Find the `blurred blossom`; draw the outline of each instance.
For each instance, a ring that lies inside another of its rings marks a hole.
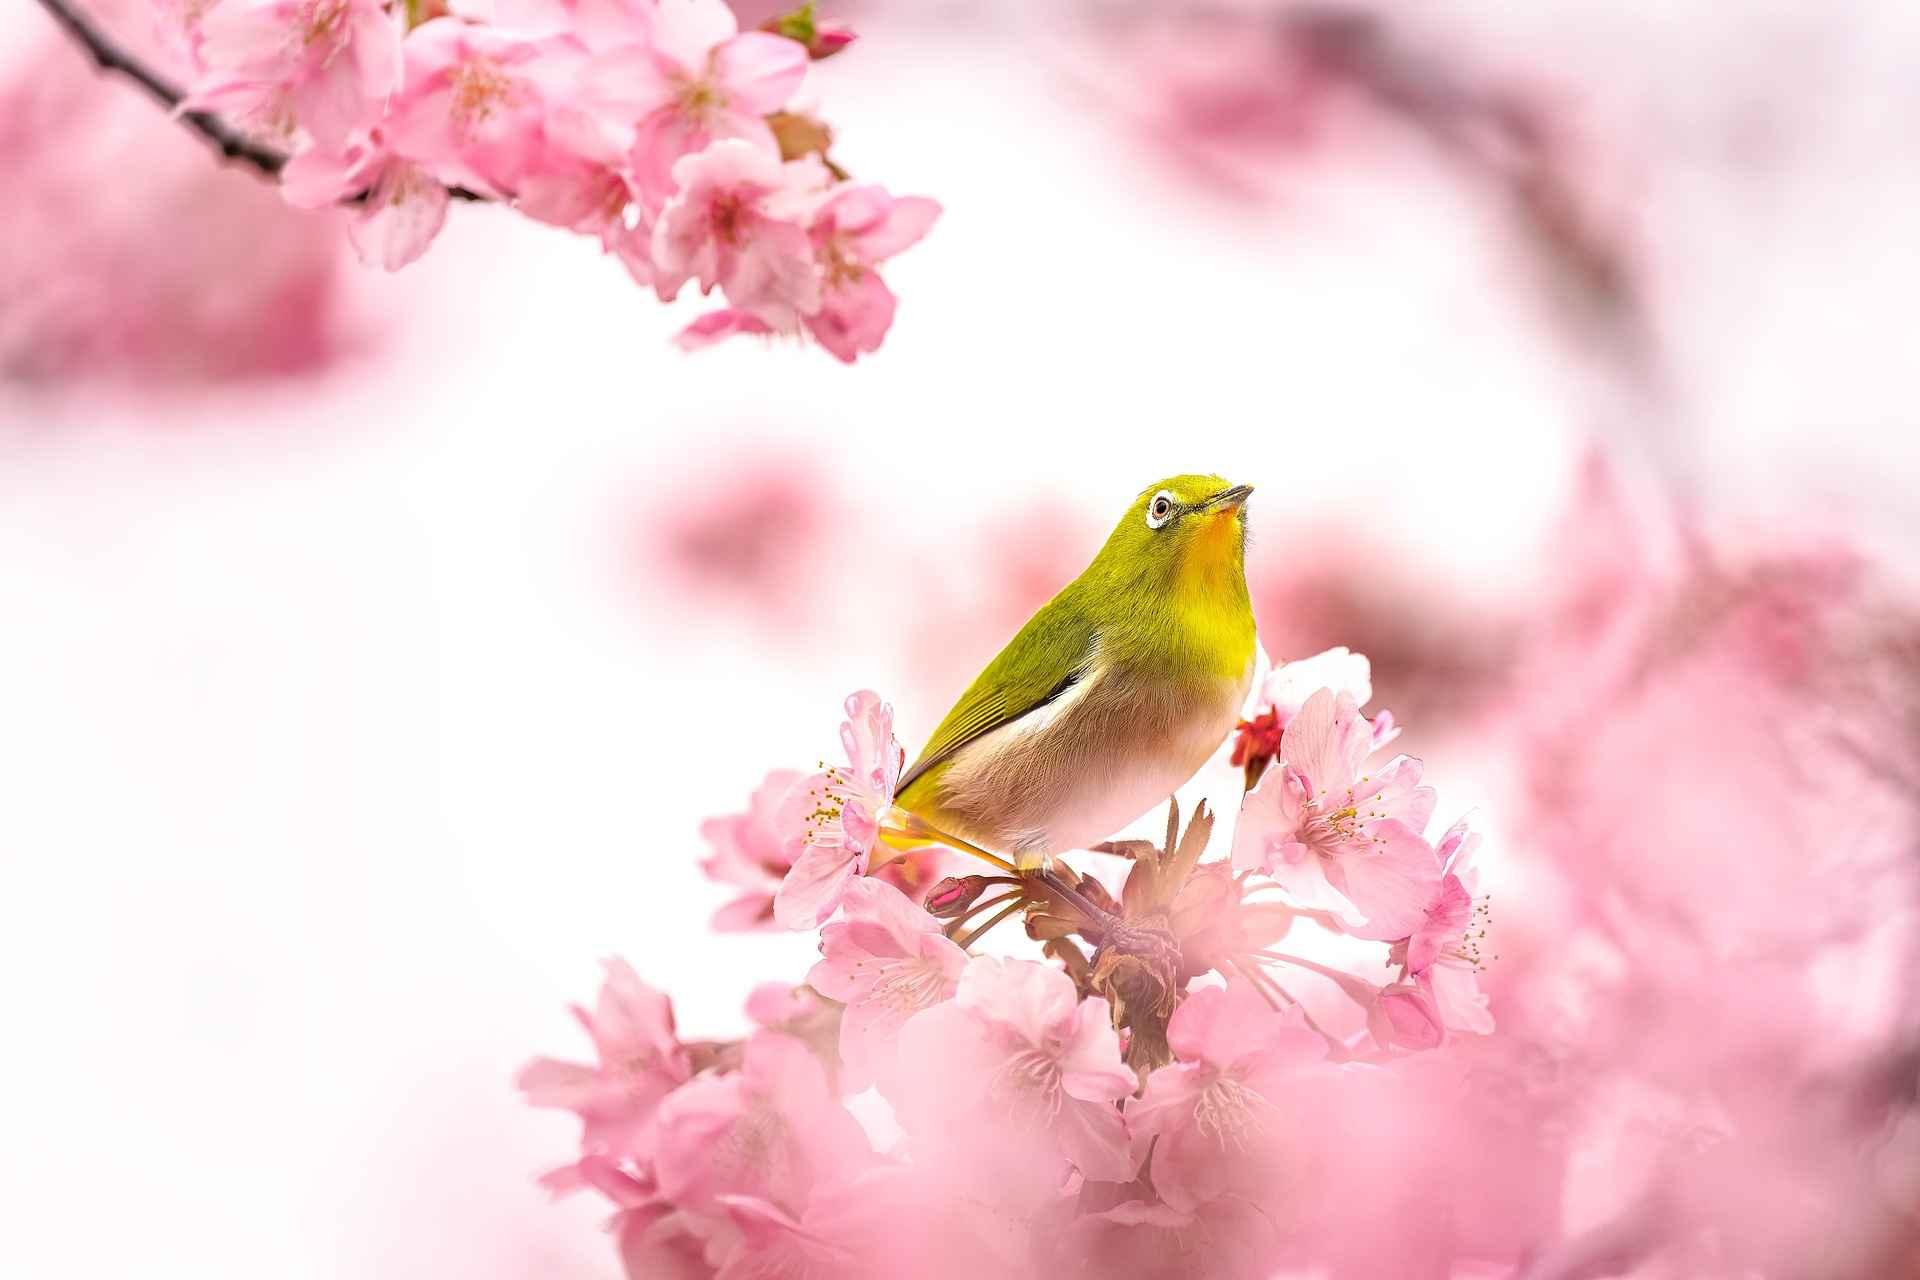
[[[689,483],[692,499],[662,506],[650,485],[633,496],[633,518],[626,533],[635,576],[645,583],[662,574],[701,603],[702,614],[724,609],[763,624],[769,634],[787,632],[800,622],[812,620],[829,583],[831,567],[844,550],[836,541],[837,525],[829,516],[842,497],[829,472],[805,456],[767,446],[709,459]]]
[[[0,234],[0,377],[38,382],[99,378],[173,385],[311,373],[356,348],[364,320],[345,315],[337,227],[287,208],[255,175],[222,166],[215,155],[129,84],[107,79],[31,5],[0,21],[18,47],[0,61],[0,163],[9,177],[4,236]],[[136,0],[100,0],[86,7],[154,65],[178,77],[185,62],[152,37],[151,9]]]
[[[1275,0],[1243,0],[1170,7],[1090,2],[1069,8],[1082,29],[1060,35],[1047,46],[1083,87],[1157,156],[1207,191],[1269,210],[1282,209],[1310,166],[1391,166],[1420,177],[1421,165],[1404,144],[1420,146],[1468,189],[1485,196],[1504,219],[1539,295],[1581,344],[1593,342],[1637,377],[1651,377],[1654,351],[1641,278],[1644,252],[1631,219],[1619,149],[1589,134],[1570,90],[1540,72],[1515,73],[1455,15],[1354,0],[1330,4]]]

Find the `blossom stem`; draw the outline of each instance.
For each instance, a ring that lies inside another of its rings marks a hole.
[[[981,937],[1006,918],[1024,905],[1024,898],[1011,902],[976,929],[957,941],[962,950],[967,950]]]
[[[972,905],[948,923],[944,931],[952,938],[966,923],[992,908],[1024,897],[1024,893],[1016,891],[985,899]]]
[[[1347,1045],[1319,1024],[1301,1002],[1256,964],[1234,956],[1230,961],[1234,968],[1251,982],[1277,1011],[1284,1011],[1287,1006],[1297,1010],[1309,1029],[1318,1034],[1327,1045],[1331,1057],[1338,1061],[1347,1061],[1353,1056]]]
[[[1276,1012],[1284,1012],[1284,1006],[1276,996],[1285,994],[1256,965],[1245,963],[1236,956],[1229,961],[1233,968],[1250,983]]]
[[[88,54],[101,70],[128,78],[165,109],[178,110],[185,93],[114,41],[93,19],[64,0],[38,0],[44,9]],[[178,117],[187,127],[203,136],[228,159],[247,165],[269,178],[277,178],[289,158],[282,152],[254,142],[212,113],[189,111]]]
[[[1076,889],[1069,885],[1055,872],[1049,869],[1028,873],[1030,878],[1042,884],[1048,892],[1055,895],[1082,914],[1089,923],[1098,923],[1112,919],[1111,913],[1095,905]]]
[[[1257,949],[1250,953],[1265,961],[1292,965],[1320,975],[1335,983],[1348,997],[1364,1007],[1371,1003],[1377,989],[1362,980],[1341,971],[1305,958],[1283,953]]]

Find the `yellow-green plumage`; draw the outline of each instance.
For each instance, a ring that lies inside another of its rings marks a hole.
[[[1032,864],[1049,854],[1103,840],[1159,802],[1193,774],[1233,728],[1251,679],[1255,650],[1254,624],[1244,577],[1244,487],[1231,487],[1218,476],[1183,475],[1144,489],[1085,572],[1036,613],[963,694],[904,777],[896,802],[946,831]]]

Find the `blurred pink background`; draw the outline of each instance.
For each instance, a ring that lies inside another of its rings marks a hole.
[[[1915,999],[1920,708],[1913,298],[1920,293],[1920,14],[1904,4],[1289,6],[1241,1],[1190,8],[1109,3],[856,6],[861,44],[816,72],[848,166],[945,204],[938,231],[888,274],[903,303],[884,350],[858,367],[750,342],[683,357],[667,341],[697,306],[658,307],[592,248],[488,208],[460,208],[423,262],[393,277],[360,269],[329,216],[293,214],[58,40],[37,8],[1,18],[0,211],[0,950],[12,1013],[0,1269],[12,1274],[616,1276],[592,1203],[550,1204],[531,1179],[563,1155],[566,1121],[522,1107],[508,1080],[528,1054],[574,1047],[564,1011],[616,951],[672,992],[690,1034],[734,1034],[753,983],[806,965],[809,938],[709,935],[724,890],[700,876],[698,822],[739,808],[765,770],[817,759],[848,689],[885,690],[912,750],[977,667],[1085,560],[1135,491],[1165,473],[1212,470],[1256,485],[1249,562],[1265,645],[1279,659],[1342,643],[1374,656],[1377,688],[1448,797],[1476,804],[1498,928],[1491,1075],[1527,1074],[1489,1148],[1532,1201],[1450,1228],[1488,1258],[1553,1258],[1660,1193],[1793,1275],[1899,1275],[1920,1264],[1920,1015]],[[1721,1274],[1695,1240],[1625,1262],[1647,1276]],[[1657,1157],[1676,1130],[1708,1132],[1701,1166],[1670,1172]],[[1709,1188],[1737,1168],[1780,1173],[1720,1204]],[[138,36],[138,7],[101,9]]]

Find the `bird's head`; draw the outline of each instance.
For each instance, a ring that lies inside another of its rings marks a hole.
[[[1185,588],[1202,591],[1227,590],[1244,594],[1245,503],[1253,489],[1248,485],[1233,485],[1217,475],[1188,474],[1166,478],[1144,489],[1112,532],[1097,561],[1109,579],[1161,591]]]

